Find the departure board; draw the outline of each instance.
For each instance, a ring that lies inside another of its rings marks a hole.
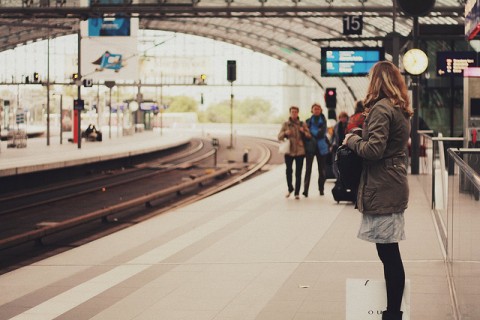
[[[321,49],[321,73],[322,77],[341,77],[364,76],[368,74],[370,69],[375,63],[384,59],[384,49],[379,47],[364,47],[338,48],[328,47]]]
[[[463,70],[468,67],[473,67],[477,66],[477,53],[472,51],[447,51],[443,52],[437,52],[437,76],[463,76]]]

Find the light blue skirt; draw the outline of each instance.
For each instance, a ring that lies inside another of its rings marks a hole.
[[[404,213],[381,214],[376,215],[370,214],[362,214],[362,219],[359,232],[358,233],[358,238],[367,241],[375,243],[395,243],[405,239],[404,226]]]

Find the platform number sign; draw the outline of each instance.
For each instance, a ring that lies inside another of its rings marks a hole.
[[[359,15],[345,15],[347,16],[343,16],[343,35],[360,35],[362,34],[363,24],[363,16]]]
[[[83,79],[82,82],[83,86],[86,87],[92,87],[93,85],[93,80],[91,79]]]

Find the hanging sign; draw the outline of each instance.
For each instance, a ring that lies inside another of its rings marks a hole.
[[[346,15],[342,17],[343,23],[343,35],[360,35],[362,34],[363,26],[363,16],[359,15]]]

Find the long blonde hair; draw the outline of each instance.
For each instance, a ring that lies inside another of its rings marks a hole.
[[[363,102],[367,112],[375,103],[383,98],[389,99],[393,105],[398,105],[404,112],[406,116],[411,117],[413,114],[408,95],[406,84],[398,68],[392,63],[388,61],[380,61],[375,64],[370,71],[370,81],[366,97]]]

